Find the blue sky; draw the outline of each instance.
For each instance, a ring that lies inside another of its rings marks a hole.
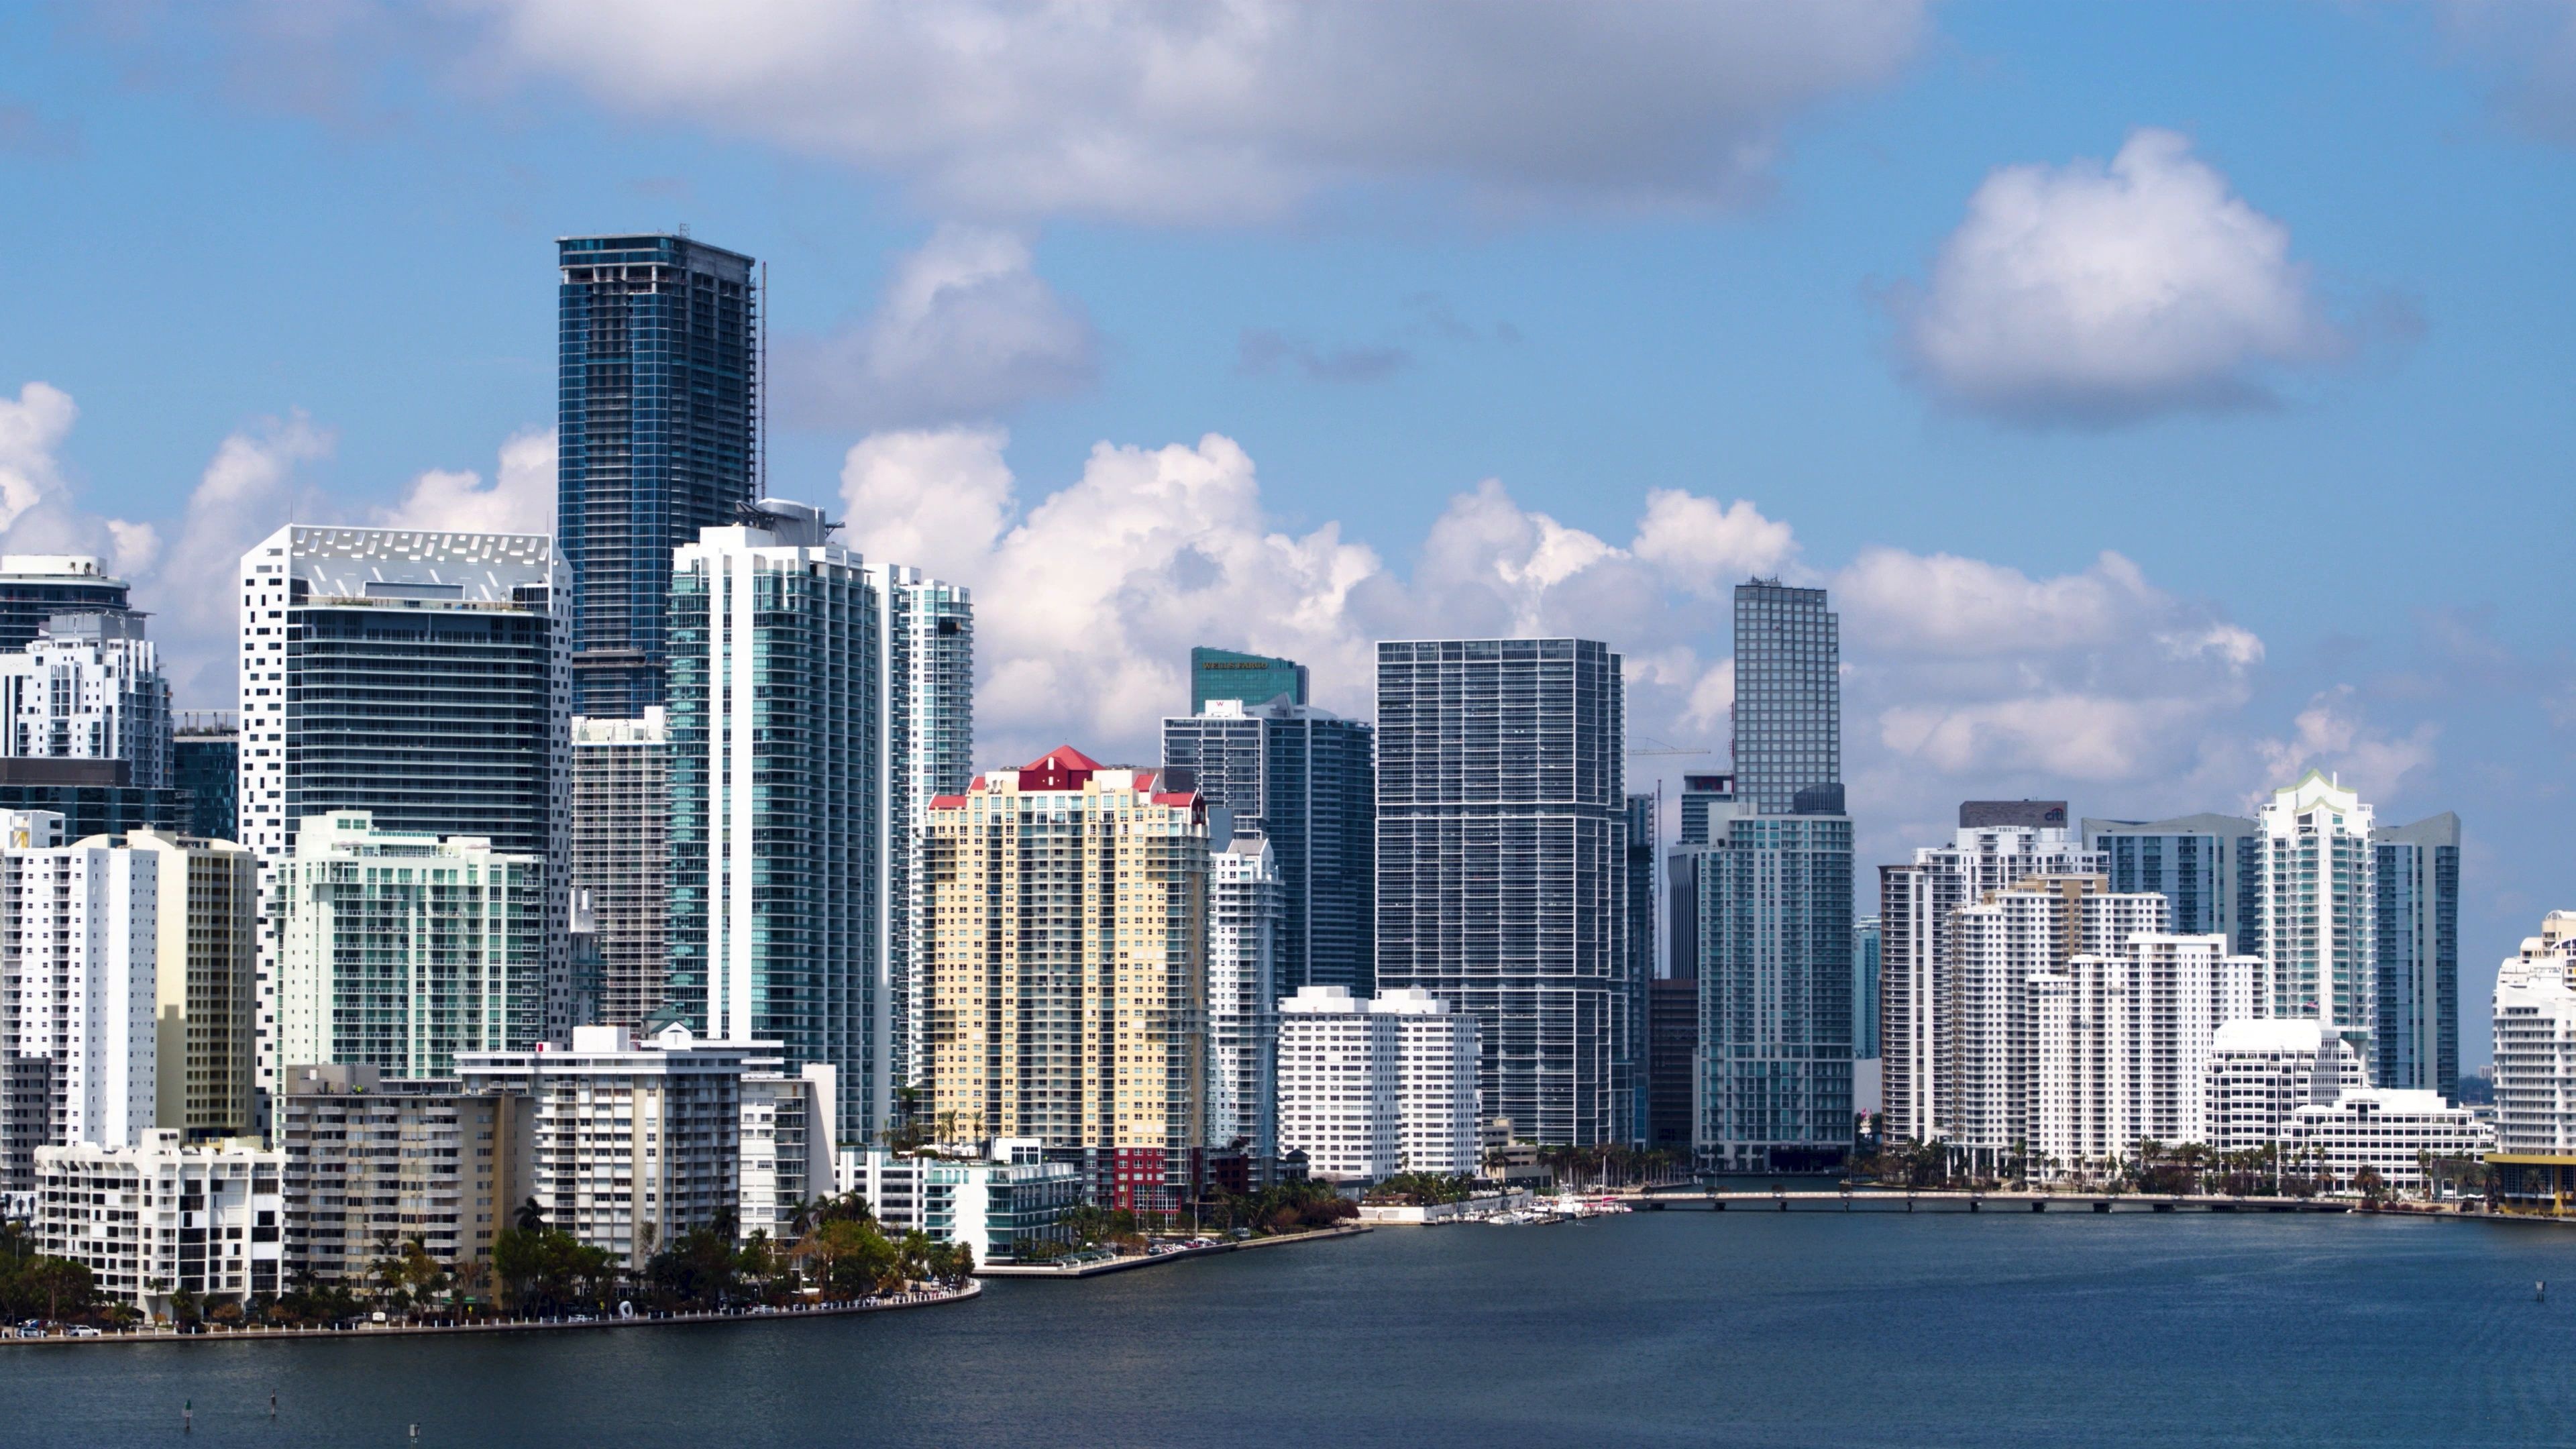
[[[1142,756],[1193,641],[1308,657],[1328,703],[1365,714],[1369,638],[1451,631],[1584,631],[1629,652],[1636,730],[1676,746],[1723,746],[1727,584],[1758,568],[1832,586],[1846,613],[1852,794],[1873,862],[1937,838],[1959,797],[2064,794],[2084,814],[2230,809],[2308,765],[2343,771],[2395,822],[2456,808],[2470,837],[2463,1051],[2481,1061],[2491,967],[2549,906],[2576,904],[2562,815],[2576,700],[2559,545],[2576,376],[2576,21],[2563,5],[1839,5],[1611,10],[1382,6],[1051,11],[969,51],[985,8],[632,6],[609,28],[564,0],[447,7],[259,6],[0,12],[0,181],[13,201],[0,326],[0,503],[7,546],[125,548],[192,705],[229,704],[227,558],[291,516],[542,528],[550,515],[554,235],[679,224],[771,263],[772,491],[833,501],[862,548],[971,583],[986,621],[981,754],[998,763],[1058,742]],[[1639,759],[1635,784],[1690,761]]]

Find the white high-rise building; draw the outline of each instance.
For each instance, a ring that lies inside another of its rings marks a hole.
[[[126,784],[160,789],[172,785],[173,721],[168,683],[160,671],[155,646],[145,636],[145,617],[121,612],[63,614],[47,621],[25,649],[0,656],[0,755],[22,758],[113,760],[128,764]]]
[[[298,823],[340,811],[366,811],[385,832],[485,839],[493,851],[538,862],[545,898],[540,1007],[564,1014],[530,1029],[559,1033],[569,1028],[568,868],[570,673],[567,582],[552,541],[544,536],[290,525],[254,545],[241,560],[239,836],[261,861],[264,891],[274,894],[276,868],[293,854]],[[261,971],[261,1087],[273,1091],[282,902],[266,902]]]
[[[567,841],[572,890],[587,897],[598,946],[600,977],[595,1020],[635,1028],[663,1006],[669,964],[667,930],[670,805],[669,734],[665,710],[656,705],[637,718],[574,718],[569,756],[572,771]]]
[[[1257,1159],[1276,1155],[1277,966],[1284,906],[1282,872],[1266,838],[1238,833],[1210,858],[1208,977],[1208,1143],[1222,1148],[1240,1139]]]
[[[1952,914],[2031,877],[2100,874],[2104,853],[2086,848],[2063,824],[1962,824],[1951,845],[1918,849],[1911,864],[1881,867],[1881,1045],[1888,1138],[1892,1141],[1934,1141],[1954,1135],[1957,1089],[1951,1077],[1959,1062],[1954,1041],[1962,999],[1952,990]],[[1962,809],[1963,818],[1976,813],[1972,802]]]
[[[931,798],[964,792],[973,778],[973,607],[968,588],[926,577],[919,569],[885,564],[885,717],[891,781],[887,794],[891,917],[889,939],[896,1082],[926,1097],[931,1065],[926,1051],[927,997],[933,959],[931,886],[924,867],[925,831]]]
[[[2038,971],[2030,981],[2036,1065],[2031,1146],[2039,1174],[2053,1176],[2127,1157],[2147,1140],[2170,1145],[2208,1141],[2206,1086],[2212,1040],[2222,1022],[2265,1015],[2270,1003],[2268,968],[2261,958],[2229,954],[2227,936],[2138,933],[2113,953],[2072,955],[2061,967]]]
[[[2493,1001],[2495,1101],[2499,1151],[2510,1155],[2576,1157],[2576,980],[2571,980],[2571,968],[2576,968],[2576,911],[2551,911],[2544,917],[2540,935],[2524,939],[2518,956],[2500,965]]]
[[[1393,990],[1361,1002],[1340,986],[1309,986],[1280,1002],[1279,1129],[1282,1153],[1306,1152],[1310,1176],[1337,1181],[1373,1182],[1404,1171],[1449,1174],[1476,1172],[1478,1023],[1421,989]]]
[[[1950,1080],[1956,1092],[1944,1135],[1985,1162],[1997,1165],[2029,1150],[2037,1130],[2038,1040],[2033,1002],[2034,984],[2065,970],[2071,957],[2121,955],[2134,935],[2164,931],[2166,901],[2160,894],[2110,894],[2104,876],[2090,874],[2033,876],[1953,912],[1948,954],[1954,1010],[1946,1012]]]
[[[207,1308],[280,1291],[283,1282],[281,1233],[283,1154],[249,1141],[184,1145],[178,1129],[154,1128],[129,1145],[79,1144],[36,1149],[39,1206],[34,1222],[36,1251],[88,1266],[100,1296],[150,1315],[169,1316],[174,1293],[187,1292]]]
[[[2375,967],[2376,869],[2371,806],[2313,769],[2295,785],[2278,790],[2259,810],[2258,900],[2261,953],[2273,964],[2276,1017],[2314,1017],[2353,1045],[2366,1064],[2373,1060],[2373,1028],[2378,989]]]
[[[58,813],[0,811],[0,1185],[23,1191],[37,1145],[71,1143],[130,1145],[151,1127],[171,1128],[194,1140],[245,1134],[254,1122],[251,1000],[254,977],[255,873],[239,846],[144,830],[65,842]]]
[[[2267,1149],[2280,1140],[2294,1111],[2309,1104],[2330,1105],[2366,1084],[2361,1059],[2350,1044],[2312,1018],[2235,1020],[2221,1025],[2213,1037],[2207,1071],[2206,1145],[2220,1154]]]
[[[441,837],[382,828],[367,811],[340,811],[300,823],[293,853],[272,868],[273,895],[280,913],[275,1039],[288,1064],[366,1064],[393,1078],[420,1079],[452,1075],[460,1052],[526,1050],[545,1040],[548,878],[543,858],[506,852],[479,837]]]

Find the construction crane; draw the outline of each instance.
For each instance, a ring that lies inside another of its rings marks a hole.
[[[1630,758],[1645,757],[1703,756],[1717,753],[1713,748],[1692,748],[1676,747],[1650,737],[1640,737],[1643,743],[1653,748],[1630,748],[1625,753]]]

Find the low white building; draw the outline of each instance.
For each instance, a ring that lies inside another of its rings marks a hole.
[[[1080,1168],[1070,1162],[1047,1162],[1037,1139],[1003,1139],[993,1142],[989,1158],[972,1159],[894,1154],[883,1149],[846,1149],[837,1156],[836,1177],[841,1192],[860,1192],[889,1237],[919,1231],[936,1243],[965,1243],[978,1264],[1024,1261],[1037,1244],[1061,1245],[1070,1241],[1061,1219],[1084,1201]]]
[[[827,1062],[806,1063],[794,1077],[754,1058],[741,1081],[738,1232],[746,1242],[754,1232],[765,1232],[774,1244],[795,1241],[794,1219],[805,1201],[833,1190],[837,1069]]]
[[[35,1149],[36,1251],[86,1265],[101,1296],[155,1317],[168,1317],[176,1292],[195,1294],[203,1308],[281,1290],[283,1154],[246,1141],[186,1147],[178,1129],[145,1130],[133,1146],[46,1146]]]
[[[2323,1192],[2360,1194],[2362,1172],[2374,1169],[2386,1190],[2399,1196],[2422,1193],[2426,1159],[2474,1159],[2494,1148],[2493,1132],[2467,1108],[2451,1106],[2435,1090],[2365,1089],[2344,1092],[2334,1104],[2303,1104],[2292,1111],[2282,1138],[2283,1169],[2316,1177]]]
[[[2350,1043],[2312,1018],[2277,1018],[2229,1022],[2219,1027],[2212,1042],[2207,1072],[2206,1145],[2220,1153],[2267,1149],[2282,1139],[2294,1111],[2309,1105],[2329,1106],[2366,1085],[2362,1064]]]
[[[2576,954],[2576,912],[2552,911],[2543,919],[2541,935],[2525,939],[2519,955],[2500,964],[2493,1000],[2495,1098],[2499,1152],[2525,1156],[2567,1156],[2576,1153],[2576,988],[2570,988],[2571,954]]]
[[[459,1052],[456,1067],[467,1092],[516,1092],[531,1098],[529,1192],[549,1224],[593,1246],[609,1249],[634,1268],[689,1231],[712,1226],[723,1210],[740,1211],[745,1073],[776,1068],[777,1044],[700,1041],[683,1025],[673,1024],[639,1041],[613,1025],[576,1027],[570,1049]]]
[[[1375,1181],[1403,1171],[1451,1174],[1477,1171],[1477,1022],[1421,989],[1387,991],[1364,1003],[1339,986],[1308,986],[1281,1003],[1278,1062],[1279,1146],[1282,1153],[1306,1152],[1310,1176],[1335,1181]]]

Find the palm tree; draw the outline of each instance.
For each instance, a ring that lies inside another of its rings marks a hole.
[[[532,1194],[515,1211],[515,1225],[521,1232],[541,1232],[547,1228],[543,1210]]]

